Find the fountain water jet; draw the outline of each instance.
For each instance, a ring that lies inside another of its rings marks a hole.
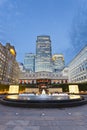
[[[43,88],[41,95],[46,95],[46,93],[44,89]]]

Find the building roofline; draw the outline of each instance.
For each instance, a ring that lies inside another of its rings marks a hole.
[[[71,58],[73,59],[69,62],[68,67],[78,55],[87,47],[87,43],[74,57],[74,58]]]

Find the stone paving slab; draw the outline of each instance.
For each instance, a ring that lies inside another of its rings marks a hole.
[[[31,127],[27,126],[23,127],[25,126],[15,126],[14,128],[12,127],[7,127],[6,130],[39,130],[39,125],[38,127],[34,126],[29,126]]]
[[[64,127],[66,126],[62,126],[61,125],[60,130],[87,130],[84,126],[68,126]]]
[[[83,106],[69,108],[61,109],[41,109],[34,109],[25,108],[11,107],[5,106],[0,104],[0,130],[87,130],[87,105],[83,105]]]

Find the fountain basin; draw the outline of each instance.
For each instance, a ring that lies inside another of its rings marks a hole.
[[[63,95],[65,94],[61,95],[63,94],[59,95],[42,95],[26,94],[21,94],[17,95],[8,95],[5,97],[1,99],[1,103],[4,105],[6,105],[16,107],[22,107],[37,108],[54,108],[67,107],[71,107],[76,106],[83,105],[87,103],[87,100],[81,96],[77,95],[65,95],[67,94]]]

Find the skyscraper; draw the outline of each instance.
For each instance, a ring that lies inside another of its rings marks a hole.
[[[50,36],[37,36],[36,47],[36,52],[35,67],[35,72],[45,71],[52,72],[51,63],[52,52],[51,49],[51,43]]]
[[[25,70],[26,70],[30,71],[35,72],[35,54],[31,53],[26,53],[25,55],[24,62],[24,66]]]
[[[63,70],[65,64],[64,61],[64,56],[61,54],[54,54],[52,58],[53,64],[53,72],[58,72]]]

